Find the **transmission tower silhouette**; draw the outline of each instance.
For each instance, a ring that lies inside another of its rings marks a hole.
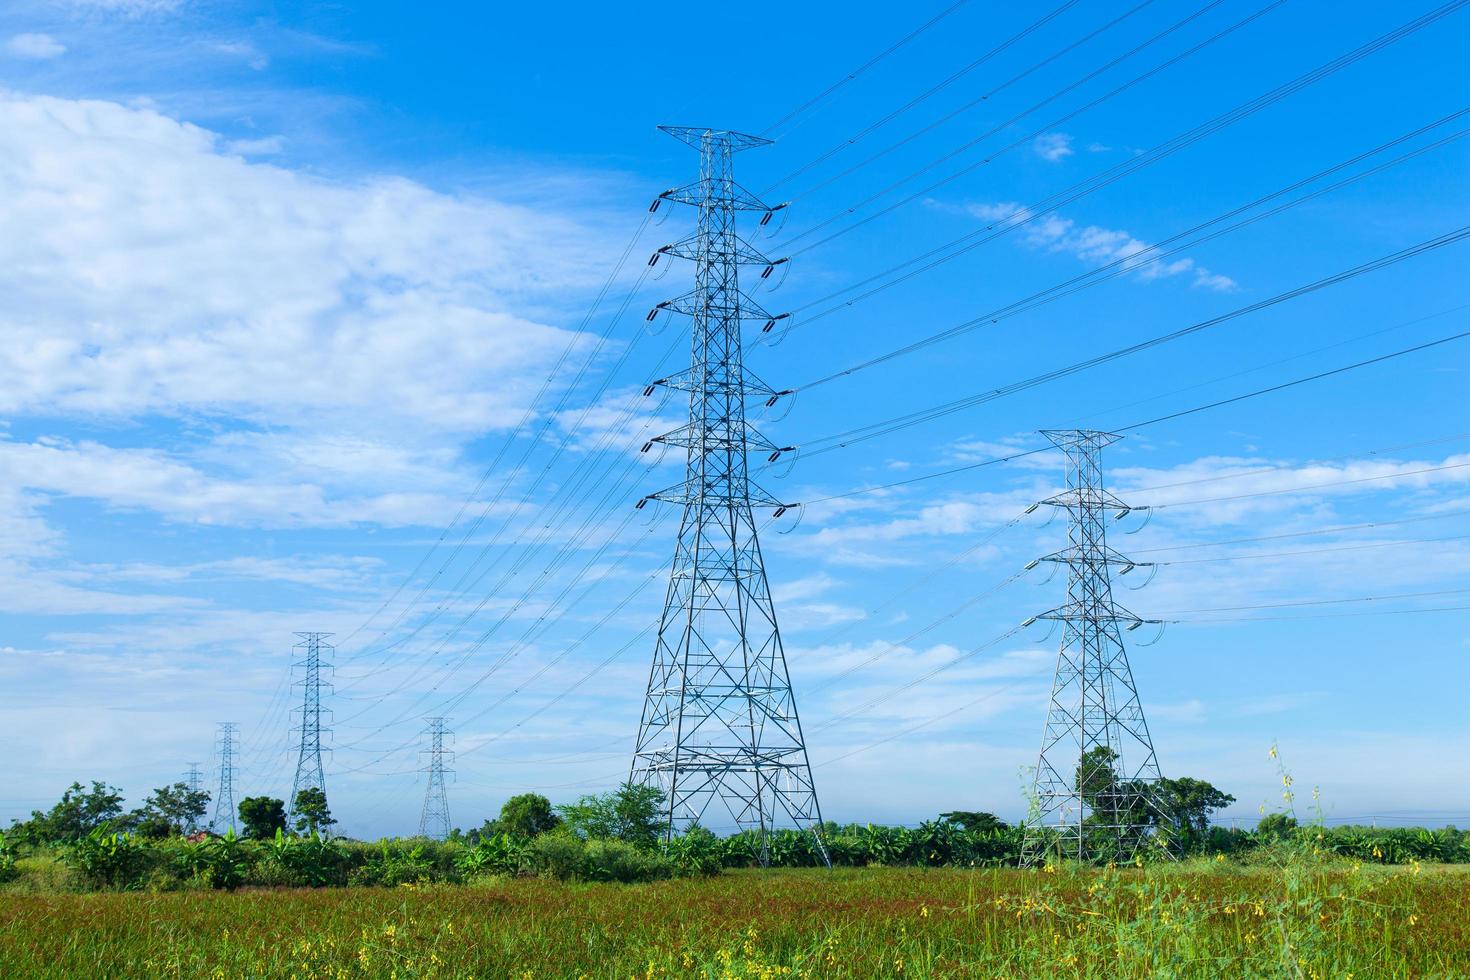
[[[218,725],[216,744],[218,763],[218,787],[210,830],[221,834],[225,828],[233,832],[236,828],[236,807],[234,789],[235,736],[239,727],[233,722],[223,722]]]
[[[190,794],[198,794],[201,790],[202,772],[199,767],[198,763],[190,763],[188,769],[184,775],[184,781]],[[190,815],[186,827],[186,832],[191,834],[197,832],[198,828],[197,818]]]
[[[445,729],[445,717],[433,717],[428,719],[428,726],[425,731],[429,744],[424,751],[428,756],[428,764],[423,771],[428,775],[426,791],[419,828],[420,836],[443,841],[450,836],[451,825],[445,783],[445,775],[453,771],[445,768],[446,755],[451,762],[453,753],[444,748],[445,737],[453,734]]]
[[[650,320],[665,310],[692,318],[691,368],[649,384],[645,395],[660,387],[689,393],[688,424],[647,442],[686,449],[686,479],[645,499],[680,505],[683,510],[629,781],[664,791],[668,834],[710,819],[760,833],[762,863],[766,862],[768,832],[780,822],[812,828],[819,857],[829,862],[819,829],[821,816],[753,516],[754,507],[772,508],[777,517],[787,508],[748,478],[747,452],[760,451],[773,461],[784,451],[755,430],[744,418],[747,399],[771,402],[781,394],[754,376],[743,364],[742,323],[763,322],[767,331],[785,316],[771,316],[739,289],[738,267],[763,266],[762,278],[785,260],[770,261],[736,234],[736,212],[763,212],[762,225],[782,206],[768,207],[734,181],[732,157],[738,151],[768,144],[769,140],[727,131],[679,127],[660,128],[700,152],[698,181],[663,193],[652,208],[667,200],[697,208],[697,234],[656,251],[649,264],[667,256],[691,260],[695,270],[695,289],[650,311]]]
[[[302,689],[302,706],[292,712],[299,713],[300,723],[292,730],[299,733],[299,756],[289,804],[289,812],[292,817],[297,815],[296,800],[302,790],[313,788],[326,792],[322,757],[322,735],[331,731],[322,727],[323,716],[330,716],[330,710],[322,707],[322,690],[330,688],[331,684],[322,680],[323,670],[330,671],[331,665],[322,661],[332,655],[333,647],[323,641],[332,633],[312,632],[296,632],[299,641],[294,647],[300,658],[293,666],[301,672],[301,679],[293,683]]]
[[[1149,566],[1126,558],[1106,544],[1106,521],[1121,518],[1135,511],[1103,487],[1100,451],[1122,437],[1094,430],[1054,430],[1041,433],[1066,454],[1069,489],[1032,507],[1049,506],[1068,512],[1068,547],[1038,560],[1067,566],[1067,603],[1033,618],[1061,623],[1063,634],[1033,788],[1036,816],[1028,822],[1023,844],[1023,860],[1035,864],[1050,855],[1077,860],[1131,860],[1147,838],[1149,827],[1164,817],[1155,793],[1161,773],[1123,641],[1123,634],[1155,620],[1142,620],[1113,600],[1111,576]]]

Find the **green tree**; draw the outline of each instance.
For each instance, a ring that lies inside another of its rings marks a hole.
[[[1075,787],[1080,797],[1094,810],[1110,810],[1116,806],[1120,788],[1119,780],[1115,765],[1119,755],[1108,746],[1099,744],[1081,755],[1075,775]]]
[[[293,811],[296,815],[295,828],[299,833],[316,835],[326,833],[330,827],[337,822],[331,815],[325,792],[321,788],[309,787],[299,791],[294,799]]]
[[[1295,817],[1285,813],[1276,812],[1264,815],[1257,825],[1257,833],[1262,836],[1277,837],[1286,837],[1291,835],[1298,825],[1298,821]]]
[[[123,813],[121,790],[100,781],[92,781],[90,789],[84,789],[80,782],[74,782],[63,794],[59,802],[48,811],[33,811],[29,820],[13,822],[9,834],[12,838],[36,844],[71,841],[86,837],[91,831],[118,819]]]
[[[287,827],[285,804],[282,800],[265,796],[242,798],[238,808],[244,836],[255,840],[268,840],[274,838],[278,830],[285,831]]]
[[[1208,832],[1210,814],[1235,802],[1235,797],[1218,789],[1206,781],[1188,777],[1176,779],[1163,778],[1156,785],[1156,798],[1164,814],[1171,818],[1178,831],[1184,835],[1188,844],[1197,844],[1204,840]]]
[[[1009,829],[1009,825],[991,813],[980,811],[951,811],[940,814],[940,819],[956,825],[968,832],[990,832]]]
[[[557,807],[569,830],[583,839],[616,839],[641,847],[650,848],[655,847],[667,827],[662,811],[665,796],[658,787],[626,783],[615,792],[581,797],[576,803]]]
[[[524,793],[512,797],[505,802],[494,825],[496,831],[530,839],[553,829],[561,823],[561,819],[554,811],[550,802],[546,797],[536,793]]]
[[[211,796],[207,791],[190,789],[187,783],[177,782],[171,785],[158,788],[145,800],[144,805],[128,815],[124,822],[128,828],[140,836],[158,838],[184,834],[194,827],[207,810]]]

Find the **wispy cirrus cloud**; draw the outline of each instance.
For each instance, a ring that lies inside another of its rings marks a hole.
[[[994,203],[973,203],[965,206],[965,211],[988,222],[1005,221],[1009,223],[1026,222],[1022,229],[1025,242],[1032,247],[1052,252],[1070,254],[1091,265],[1104,266],[1116,263],[1142,281],[1155,281],[1187,275],[1194,287],[1223,292],[1237,289],[1236,280],[1208,269],[1189,256],[1160,261],[1154,253],[1155,247],[1124,230],[1084,224],[1055,213],[1046,213],[1033,216],[1026,206],[1012,202]]]

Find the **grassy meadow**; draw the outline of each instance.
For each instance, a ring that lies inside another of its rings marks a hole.
[[[931,868],[749,869],[641,884],[566,883],[530,878],[487,878],[470,885],[408,885],[392,888],[70,893],[8,891],[0,896],[0,977],[474,977],[489,978],[1058,977],[1470,977],[1470,868],[1412,863],[1393,867],[1339,861],[1255,865],[1209,859],[1136,868],[965,869]]]

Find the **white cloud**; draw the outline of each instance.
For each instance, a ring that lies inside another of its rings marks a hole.
[[[1058,162],[1075,153],[1072,147],[1072,138],[1069,134],[1061,133],[1049,133],[1037,137],[1034,143],[1035,152],[1045,160],[1049,162]]]
[[[278,154],[283,150],[285,143],[284,138],[278,135],[268,137],[231,140],[225,145],[228,152],[242,156],[265,156]]]
[[[238,478],[220,477],[159,449],[119,449],[88,441],[73,443],[50,439],[29,443],[0,441],[0,472],[8,484],[62,497],[98,500],[117,510],[150,510],[171,521],[212,525],[281,527],[338,526],[366,522],[389,526],[435,523],[453,510],[456,495],[388,490],[349,496],[334,494],[318,482],[286,472]]]
[[[119,14],[127,16],[141,16],[149,14],[172,12],[184,7],[186,0],[60,0],[64,5],[77,9]]]
[[[269,67],[270,58],[255,45],[248,41],[237,41],[235,42],[216,42],[210,46],[214,51],[243,60],[252,70],[261,71]]]
[[[6,48],[12,56],[32,60],[49,60],[60,56],[67,50],[65,46],[49,35],[41,33],[21,33],[10,38],[6,43]]]
[[[502,427],[518,418],[540,367],[570,336],[529,311],[557,303],[589,279],[600,239],[596,231],[549,213],[486,198],[446,195],[400,178],[331,181],[240,159],[212,133],[154,112],[106,102],[0,95],[0,174],[11,194],[0,224],[0,328],[6,336],[0,369],[21,381],[0,393],[0,411],[124,416],[205,414],[311,428],[464,434]]]
[[[1238,286],[1230,277],[1212,272],[1188,257],[1158,261],[1152,246],[1123,230],[1091,225],[1079,226],[1074,220],[1055,213],[1031,214],[1025,206],[1012,202],[1001,202],[992,204],[971,204],[966,208],[970,213],[988,222],[1003,222],[1013,226],[1025,220],[1022,232],[1028,245],[1050,251],[1071,254],[1091,265],[1104,266],[1114,263],[1146,282],[1191,273],[1193,287],[1219,291],[1232,291]]]

